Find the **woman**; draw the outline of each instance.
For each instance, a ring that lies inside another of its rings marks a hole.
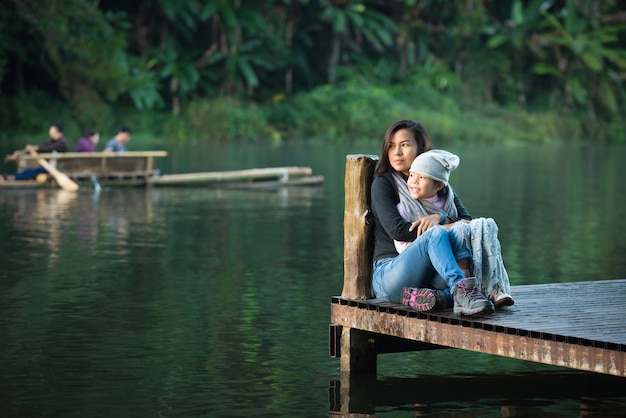
[[[371,189],[371,207],[375,222],[375,234],[373,286],[376,297],[399,304],[404,287],[417,288],[415,309],[423,311],[439,307],[446,307],[453,295],[454,312],[463,315],[487,314],[494,312],[494,305],[482,294],[477,278],[467,277],[461,267],[468,270],[471,255],[461,241],[451,240],[449,231],[440,225],[471,218],[458,197],[453,200],[459,214],[456,218],[433,214],[424,217],[412,224],[403,219],[397,208],[399,201],[397,178],[406,182],[412,162],[420,154],[431,149],[431,141],[425,126],[411,120],[402,120],[391,125],[386,132],[380,160]],[[395,248],[394,240],[412,242],[400,255]]]

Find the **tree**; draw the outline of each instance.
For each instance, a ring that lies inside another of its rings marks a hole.
[[[330,2],[326,2],[320,16],[321,20],[329,25],[331,30],[330,49],[327,65],[328,83],[333,84],[336,80],[336,70],[341,60],[342,53],[346,50],[354,52],[362,52],[361,45],[364,40],[368,41],[375,51],[381,52],[386,47],[391,46],[393,42],[392,35],[397,29],[397,25],[389,18],[381,13],[367,8],[363,3],[346,1],[339,4],[334,4]]]
[[[95,5],[82,0],[66,0],[62,5],[39,0],[12,0],[23,31],[28,36],[33,48],[41,49],[39,55],[47,64],[44,68],[48,74],[40,74],[39,77],[47,77],[55,81],[59,92],[68,101],[73,104],[73,114],[86,125],[95,126],[101,117],[107,101],[113,101],[126,91],[129,81],[129,70],[125,52],[127,23],[123,14],[100,11]],[[19,50],[27,55],[29,51]]]
[[[560,89],[564,92],[565,102],[568,106],[580,105],[586,108],[589,121],[594,129],[598,124],[597,105],[601,106],[612,115],[618,112],[618,101],[620,97],[624,100],[624,90],[623,85],[626,72],[626,49],[619,47],[619,35],[625,33],[625,27],[618,25],[610,26],[602,25],[602,15],[582,17],[573,0],[568,0],[561,14],[563,22],[554,14],[544,11],[544,16],[552,29],[541,35],[542,46],[553,53],[545,55],[543,60],[534,65],[534,71],[539,74],[548,74],[554,76],[558,82]]]

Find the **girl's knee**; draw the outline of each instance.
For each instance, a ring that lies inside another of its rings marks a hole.
[[[448,230],[449,235],[455,239],[464,240],[468,239],[471,235],[471,230],[469,224],[465,223],[458,223]]]
[[[448,235],[448,230],[444,227],[439,225],[429,229],[425,232],[425,234],[429,234],[431,238],[437,239],[445,236]]]

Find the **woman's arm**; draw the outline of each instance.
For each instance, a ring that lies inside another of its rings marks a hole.
[[[371,208],[375,217],[375,220],[378,224],[392,240],[403,241],[412,241],[416,239],[416,232],[409,231],[411,224],[403,219],[397,209],[398,196],[391,180],[388,176],[379,176],[374,181],[371,188]]]
[[[460,220],[470,220],[473,218],[472,217],[467,209],[465,208],[456,192],[455,191],[454,202],[454,203],[457,209],[458,215],[459,216],[455,219],[451,219],[447,222],[456,222]]]

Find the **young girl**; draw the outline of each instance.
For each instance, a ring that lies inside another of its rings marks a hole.
[[[399,188],[399,202],[396,207],[403,218],[412,223],[410,230],[418,229],[417,236],[421,235],[419,229],[423,218],[432,214],[439,214],[444,220],[448,217],[456,218],[459,214],[454,204],[454,191],[448,183],[450,172],[458,167],[460,161],[458,156],[444,150],[431,150],[416,157],[410,168],[406,188]],[[473,273],[480,280],[482,292],[498,307],[509,306],[515,303],[510,294],[510,282],[501,256],[500,245],[497,236],[498,229],[493,218],[477,218],[470,221],[462,220],[453,224],[444,224],[451,233],[451,239],[465,246],[472,255]],[[410,243],[396,240],[394,244],[398,253],[402,253]],[[404,289],[403,293],[410,293],[411,289]],[[463,272],[469,277],[469,271]]]

